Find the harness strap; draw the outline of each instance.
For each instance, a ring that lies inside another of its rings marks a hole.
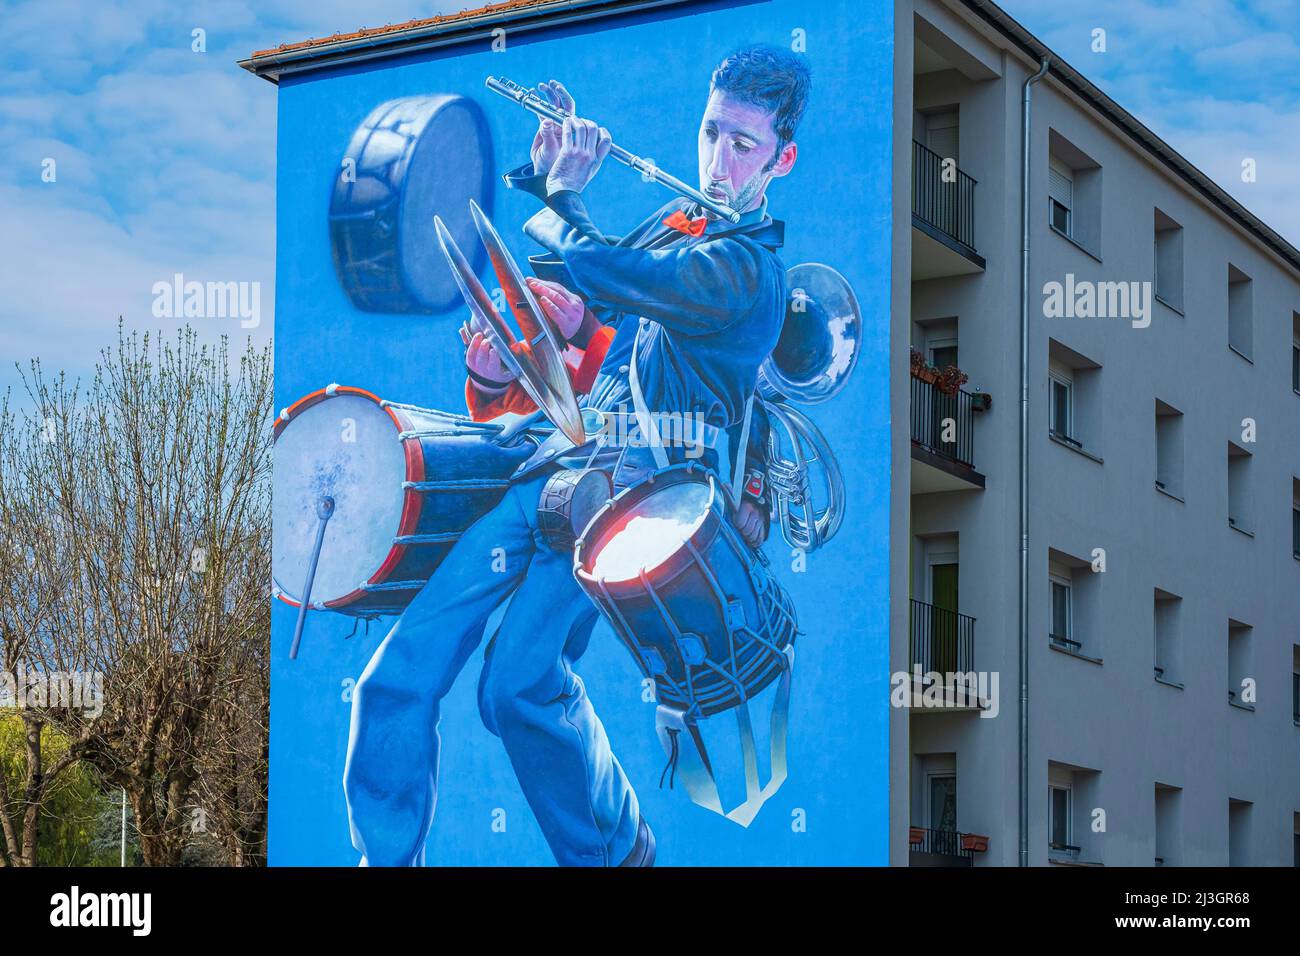
[[[729,489],[733,505],[738,508],[742,500],[746,462],[748,453],[749,434],[751,425],[754,397],[752,392],[746,402],[743,418],[743,423],[737,446],[730,487]]]
[[[656,425],[651,417],[639,379],[638,362],[639,329],[634,337],[629,366],[629,384],[636,418],[643,437],[651,449],[657,469],[662,470],[669,467],[669,461]]]
[[[769,778],[764,786],[759,779],[757,754],[748,702],[737,705],[736,711],[745,771],[746,800],[729,811],[723,809],[720,794],[696,718],[677,708],[660,705],[656,713],[656,732],[670,764],[680,776],[691,801],[747,828],[766,801],[775,794],[787,778],[787,730],[793,662],[793,647],[789,644],[782,652],[785,661],[773,701],[770,723]],[[678,743],[683,733],[690,738],[692,746],[684,747]]]

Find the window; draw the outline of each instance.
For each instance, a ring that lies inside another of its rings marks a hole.
[[[1293,335],[1291,375],[1293,391],[1300,395],[1300,312],[1293,312]]]
[[[1157,208],[1154,212],[1155,278],[1155,296],[1181,313],[1183,307],[1183,229],[1177,222]]]
[[[1183,413],[1157,398],[1155,405],[1156,445],[1156,469],[1155,484],[1158,489],[1181,500],[1183,492]]]
[[[1293,556],[1300,560],[1300,479],[1293,477],[1292,531],[1293,545]]]
[[[1251,838],[1251,814],[1253,802],[1229,798],[1229,830],[1228,837],[1229,853],[1228,866],[1248,866],[1251,862],[1250,846]]]
[[[1052,159],[1049,169],[1049,222],[1052,228],[1068,236],[1072,236],[1073,173],[1057,161]]]
[[[1155,807],[1154,861],[1155,866],[1175,866],[1181,864],[1181,788],[1156,782],[1154,789]]]
[[[1100,381],[1101,367],[1090,359],[1055,340],[1049,340],[1048,371],[1048,434],[1054,439],[1095,458],[1097,444],[1102,433]]]
[[[955,316],[939,319],[918,321],[916,325],[916,334],[919,338],[919,347],[930,364],[940,369],[950,366],[959,367],[959,321]]]
[[[951,159],[955,163],[960,164],[959,149],[959,107],[947,107],[923,113],[925,145],[933,152],[943,159]]]
[[[1229,702],[1235,706],[1253,710],[1255,703],[1253,668],[1253,627],[1230,618],[1228,625],[1228,667],[1229,681],[1228,694]]]
[[[1072,639],[1072,584],[1070,579],[1054,575],[1049,578],[1051,623],[1050,638],[1054,643],[1077,649],[1081,644]]]
[[[924,573],[924,579],[915,581],[916,592],[929,607],[920,611],[922,616],[914,621],[915,630],[914,649],[926,674],[932,671],[947,675],[962,669],[959,665],[960,652],[959,595],[960,565],[959,536],[944,534],[917,538],[921,551],[921,559],[915,567]]]
[[[1228,302],[1229,348],[1250,361],[1253,354],[1253,283],[1250,277],[1233,265],[1228,265]]]
[[[1101,639],[1099,634],[1100,586],[1106,575],[1093,572],[1090,561],[1055,549],[1049,549],[1047,567],[1047,625],[1049,646],[1100,664]]]
[[[1076,445],[1081,444],[1072,435],[1072,382],[1059,373],[1050,375],[1050,429],[1053,436]]]
[[[1300,725],[1300,645],[1293,645],[1292,682],[1292,699],[1293,721]]]
[[[1072,808],[1071,791],[1068,787],[1058,786],[1050,786],[1049,791],[1050,819],[1050,848],[1054,850],[1078,850],[1071,844],[1072,832]]]
[[[1181,687],[1181,597],[1156,587],[1154,594],[1154,675],[1157,680]]]
[[[958,367],[958,347],[955,340],[935,343],[930,346],[930,363],[941,370],[949,366]]]
[[[1100,257],[1102,168],[1097,162],[1053,129],[1049,133],[1048,195],[1049,226],[1055,231],[1069,239],[1095,257]]]
[[[1228,446],[1228,522],[1231,527],[1248,534],[1253,534],[1253,504],[1251,484],[1251,466],[1252,456],[1248,451],[1229,441]]]
[[[929,775],[930,804],[929,809],[930,827],[937,830],[953,831],[957,829],[956,801],[957,797],[955,773],[936,773]]]
[[[940,753],[918,753],[913,756],[910,805],[912,822],[929,831],[923,845],[925,852],[955,856],[961,855],[960,841],[957,835],[957,779],[956,754],[952,752]]]
[[[1099,771],[1049,760],[1047,805],[1048,857],[1050,861],[1060,863],[1080,862],[1101,863],[1103,835],[1092,831],[1091,824],[1096,808],[1105,805],[1101,792],[1101,775]]]

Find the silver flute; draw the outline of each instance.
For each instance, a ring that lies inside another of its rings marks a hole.
[[[644,178],[651,180],[694,202],[733,224],[740,222],[741,214],[724,203],[718,202],[673,176],[661,170],[651,161],[642,158],[615,144],[611,144],[610,157],[642,174]],[[530,88],[526,88],[504,77],[488,76],[485,82],[488,89],[513,101],[535,115],[561,124],[571,113],[554,106]]]

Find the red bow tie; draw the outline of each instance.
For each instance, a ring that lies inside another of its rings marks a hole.
[[[675,212],[662,221],[665,226],[691,236],[698,237],[704,233],[708,222],[707,218],[690,219],[680,210]]]

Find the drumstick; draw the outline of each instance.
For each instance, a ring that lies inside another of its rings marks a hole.
[[[290,660],[297,658],[305,624],[306,613],[310,605],[310,599],[327,523],[334,512],[335,502],[332,496],[324,495],[317,500],[316,509],[318,524],[313,548],[308,564],[307,575],[299,605],[299,610],[289,655]]]

